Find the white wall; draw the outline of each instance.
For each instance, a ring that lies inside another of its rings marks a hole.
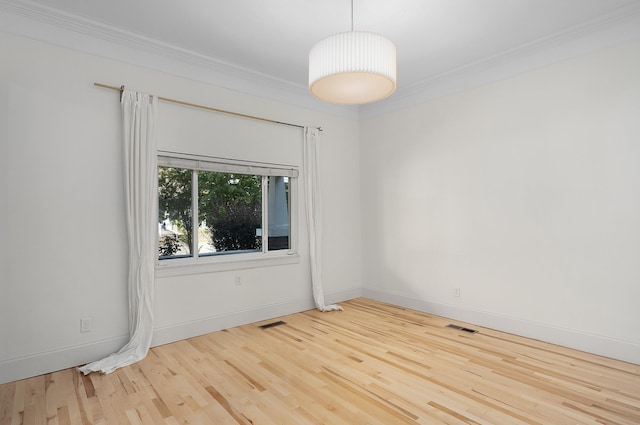
[[[3,194],[8,193],[9,183],[9,174],[7,158],[8,158],[8,102],[0,101],[0,232],[4,235],[8,216],[8,205],[7,198]],[[5,237],[0,237],[0,312],[7,310],[10,303],[9,299],[4,292],[4,286],[5,276],[8,270],[9,265],[8,258],[9,246],[3,242]],[[7,99],[7,86],[0,83],[0,99]],[[0,66],[0,81],[4,81],[6,78],[7,71],[5,66]],[[5,334],[2,332],[4,319],[0,313],[0,336]],[[0,47],[5,39],[0,35]],[[0,340],[0,347],[4,346],[4,342]]]
[[[321,126],[323,196],[326,202],[324,269],[326,300],[334,302],[360,295],[361,282],[360,243],[359,156],[357,122],[243,94],[0,32],[0,54],[3,63],[0,78],[0,141],[2,250],[0,280],[0,383],[92,361],[119,348],[127,338],[126,265],[118,92],[94,87],[93,82],[127,86],[132,89],[211,106],[296,123]],[[312,307],[306,237],[300,237],[301,260],[297,264],[156,279],[156,344]],[[299,164],[301,160],[302,130],[249,121],[161,102],[159,109],[161,148],[208,155]],[[93,332],[79,333],[81,317],[93,317]],[[300,234],[304,235],[306,227],[302,202],[300,206]],[[237,137],[239,128],[255,137]],[[240,275],[243,285],[235,286],[235,275]]]
[[[519,76],[361,122],[362,163],[363,281],[365,295],[470,322],[640,363],[640,126],[640,42],[632,42],[550,66]],[[460,288],[460,297],[453,296],[453,288]]]

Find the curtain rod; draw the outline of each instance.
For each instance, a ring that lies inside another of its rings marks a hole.
[[[275,124],[283,125],[300,128],[305,128],[306,126],[279,121],[235,112],[225,110],[202,105],[183,101],[159,96],[157,96],[158,100],[206,110],[216,112],[227,114],[235,116],[267,122]],[[99,83],[94,83],[94,85],[100,87],[118,91],[122,94],[124,90],[125,86],[117,87]],[[318,131],[323,131],[322,127],[316,127]]]

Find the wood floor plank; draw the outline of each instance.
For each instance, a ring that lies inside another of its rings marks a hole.
[[[463,424],[510,424],[533,425],[560,424],[640,424],[640,366],[597,356],[464,323],[454,324],[479,330],[475,335],[446,327],[452,320],[362,298],[343,303],[344,311],[324,313],[314,310],[217,332],[153,348],[145,360],[107,375],[82,375],[73,368],[33,378],[0,385],[0,425],[25,424],[69,425],[82,424],[220,424],[243,425],[278,424],[312,425]],[[279,320],[286,323],[264,329],[258,326]]]

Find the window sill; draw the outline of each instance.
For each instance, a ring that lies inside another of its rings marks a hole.
[[[155,267],[155,277],[166,277],[195,274],[212,273],[226,271],[248,269],[293,264],[299,263],[300,258],[298,254],[292,254],[288,255],[268,256],[259,257],[231,259],[225,257],[223,261],[208,261],[204,260],[189,262],[182,262],[178,264],[173,264],[162,262]]]

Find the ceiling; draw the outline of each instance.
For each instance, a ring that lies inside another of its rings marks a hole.
[[[186,54],[216,62],[246,75],[253,74],[306,90],[308,67],[308,52],[315,43],[326,36],[351,29],[351,4],[348,0],[110,0],[0,0],[5,5],[28,5],[79,19],[85,24],[94,24],[128,37],[159,43]],[[521,49],[633,13],[639,13],[640,0],[353,0],[353,29],[379,32],[396,43],[398,54],[398,94],[470,65],[515,52]]]

